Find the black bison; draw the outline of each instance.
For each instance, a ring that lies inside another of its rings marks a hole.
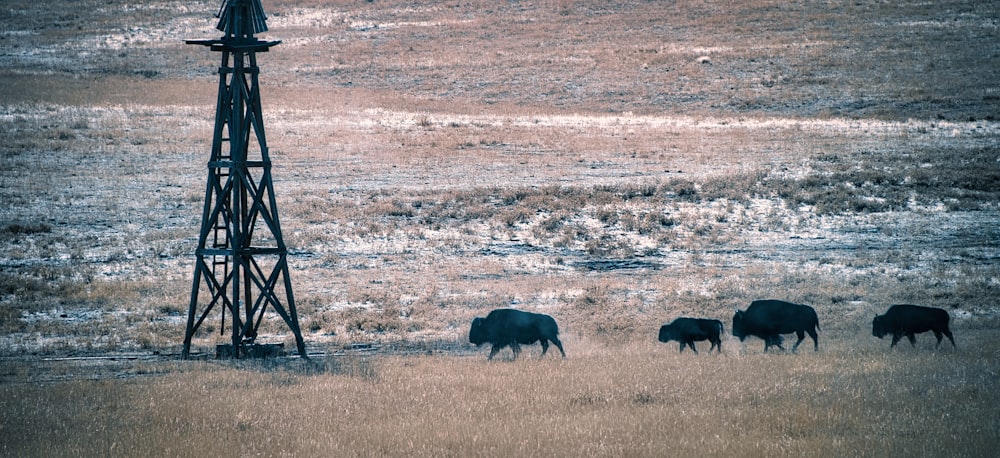
[[[556,321],[549,315],[528,312],[512,309],[497,309],[490,312],[486,318],[477,317],[473,320],[469,334],[469,342],[478,346],[484,343],[492,343],[492,348],[488,359],[492,359],[504,346],[511,346],[515,360],[520,352],[520,345],[540,342],[543,356],[547,352],[550,340],[559,350],[564,358],[565,353],[558,337],[558,327]]]
[[[794,333],[799,337],[792,350],[795,351],[804,339],[807,332],[814,341],[814,350],[818,352],[818,334],[819,326],[817,314],[812,307],[779,300],[757,300],[752,302],[746,311],[737,311],[733,318],[732,334],[742,341],[749,335],[757,336],[765,341],[765,352],[773,345],[783,350],[781,334]]]
[[[664,324],[659,331],[658,340],[665,343],[674,340],[680,342],[679,352],[683,352],[686,345],[690,347],[697,354],[694,342],[708,340],[711,344],[709,352],[716,348],[721,354],[721,340],[720,335],[724,332],[722,322],[714,319],[679,317],[668,324]]]
[[[893,348],[904,335],[908,338],[914,348],[915,346],[915,334],[928,331],[932,331],[937,339],[936,349],[940,346],[942,339],[942,334],[948,337],[954,348],[955,343],[949,327],[950,316],[945,310],[938,308],[904,304],[891,306],[884,315],[879,315],[874,318],[872,325],[872,335],[881,339],[888,334],[892,334],[893,338],[889,348]]]

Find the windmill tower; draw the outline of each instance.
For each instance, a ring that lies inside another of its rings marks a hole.
[[[223,0],[217,28],[225,33],[219,40],[186,40],[187,44],[202,45],[222,54],[211,156],[208,163],[208,177],[186,330],[182,356],[188,357],[193,336],[214,309],[220,309],[222,324],[219,331],[224,335],[227,323],[231,331],[231,344],[218,346],[216,353],[240,358],[262,353],[265,347],[255,343],[259,327],[269,309],[278,314],[294,335],[299,355],[307,357],[297,317],[287,261],[287,251],[280,228],[261,107],[256,52],[266,52],[281,41],[261,41],[253,35],[268,30],[260,0]]]

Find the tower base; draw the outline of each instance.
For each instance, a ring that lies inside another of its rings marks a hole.
[[[216,346],[216,359],[260,359],[286,356],[283,342],[278,344],[248,344],[236,346],[229,344],[221,344]]]

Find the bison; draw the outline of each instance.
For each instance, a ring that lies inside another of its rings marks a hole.
[[[693,352],[697,352],[694,342],[708,340],[711,344],[709,352],[716,348],[721,354],[721,340],[720,335],[724,332],[722,322],[714,319],[679,317],[668,324],[664,324],[659,330],[658,341],[665,343],[674,340],[680,342],[679,352],[683,352],[685,346],[689,346]]]
[[[565,353],[558,337],[558,327],[556,321],[549,315],[528,312],[512,309],[494,309],[485,318],[477,317],[473,320],[469,334],[469,342],[478,346],[484,343],[492,343],[492,348],[488,358],[491,360],[504,346],[511,346],[515,360],[520,352],[520,345],[540,342],[542,349],[542,357],[547,352],[550,341],[556,346],[565,358]]]
[[[773,345],[783,350],[781,334],[794,333],[799,337],[792,350],[796,351],[807,332],[814,342],[814,350],[818,352],[818,334],[819,326],[817,314],[812,307],[779,300],[757,300],[752,302],[746,311],[737,310],[733,318],[732,333],[742,341],[749,335],[757,336],[765,341],[765,352]]]
[[[893,348],[904,335],[908,338],[914,348],[915,346],[915,334],[929,331],[933,332],[937,340],[936,349],[940,346],[942,339],[942,334],[948,337],[954,347],[956,347],[952,333],[949,328],[950,315],[945,310],[938,308],[904,304],[891,306],[884,315],[877,315],[874,319],[872,325],[872,335],[881,339],[888,334],[892,334],[893,338],[889,348]]]

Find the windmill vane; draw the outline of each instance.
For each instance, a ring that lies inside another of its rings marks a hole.
[[[224,0],[217,17],[221,18],[215,28],[225,33],[227,37],[251,37],[256,33],[267,31],[266,16],[260,0]]]

